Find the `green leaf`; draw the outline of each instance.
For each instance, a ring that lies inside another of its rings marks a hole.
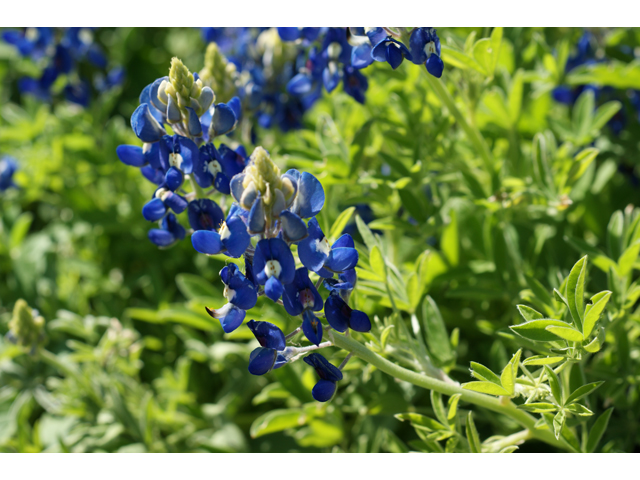
[[[589,433],[586,448],[586,453],[594,453],[608,425],[609,420],[613,411],[613,408],[610,408],[597,418],[592,427]]]
[[[585,317],[583,329],[584,338],[588,338],[591,334],[595,325],[600,317],[606,306],[609,300],[612,293],[611,291],[605,291],[598,294],[601,295],[597,301],[595,299],[595,295],[591,300],[595,302],[589,310]]]
[[[523,76],[522,71],[520,68],[512,78],[508,99],[508,110],[512,125],[516,125],[520,117],[523,93]]]
[[[579,139],[581,139],[587,136],[591,130],[593,119],[593,114],[595,107],[595,99],[594,92],[589,89],[584,91],[578,98],[573,109],[573,116],[572,120],[574,133],[575,131]]]
[[[443,61],[448,65],[451,65],[457,68],[464,69],[472,69],[480,73],[485,74],[483,67],[478,64],[473,57],[448,46],[442,45],[441,49]]]
[[[556,341],[558,340],[557,336],[545,329],[550,326],[563,327],[570,327],[570,325],[562,321],[554,319],[540,319],[538,320],[534,320],[517,325],[508,327],[513,331],[519,335],[530,340],[543,342]]]
[[[455,211],[451,210],[449,214],[450,218],[450,222],[443,230],[441,241],[441,247],[444,255],[450,265],[454,267],[458,265],[459,261],[459,245],[458,230],[457,215]]]
[[[457,413],[457,409],[461,394],[454,394],[449,398],[448,405],[448,409],[447,418],[450,423],[454,421],[456,417]]]
[[[359,232],[362,237],[365,244],[370,252],[374,246],[377,245],[377,241],[373,234],[369,228],[359,215],[356,215],[355,220],[356,218],[356,224]]]
[[[564,405],[563,396],[561,385],[560,381],[556,373],[548,366],[544,366],[544,368],[551,391],[554,398],[559,405]]]
[[[565,423],[566,417],[565,413],[563,411],[559,411],[555,416],[553,419],[554,434],[555,434],[556,439],[559,439],[560,435]]]
[[[471,410],[468,414],[466,424],[466,434],[470,449],[471,453],[481,453],[481,442],[476,428],[472,416]]]
[[[444,425],[448,425],[448,420],[447,416],[442,400],[441,394],[433,390],[431,390],[430,394],[431,404],[437,419]]]
[[[12,249],[18,247],[26,236],[33,220],[33,216],[32,213],[27,211],[22,213],[15,221],[11,229],[9,243],[9,248]],[[1,233],[1,226],[0,231]]]
[[[556,299],[558,301],[562,303],[569,309],[569,303],[567,299],[556,289],[554,288],[553,292]]]
[[[405,413],[401,414],[396,414],[395,417],[402,421],[408,420],[414,427],[421,427],[429,431],[449,430],[447,426],[441,424],[435,420],[427,416],[419,414],[413,413]]]
[[[623,244],[624,218],[623,213],[619,210],[612,215],[607,228],[607,244],[609,251],[609,257],[615,259],[619,259],[622,253]]]
[[[563,361],[565,357],[557,356],[553,356],[551,357],[543,355],[537,355],[528,358],[523,361],[524,366],[525,365],[539,366],[546,365],[553,365]]]
[[[593,412],[587,408],[580,404],[576,403],[575,404],[569,405],[565,407],[565,410],[579,416],[589,416],[593,415]]]
[[[308,415],[301,409],[277,409],[266,413],[257,418],[252,424],[250,428],[250,434],[252,438],[257,438],[267,434],[301,426],[306,424],[309,419]]]
[[[544,315],[532,308],[524,305],[517,305],[517,308],[521,315],[526,321],[530,321],[544,318]]]
[[[492,382],[484,381],[479,381],[475,382],[471,382],[462,384],[462,389],[470,390],[481,393],[498,396],[510,396],[510,393],[500,386]]]
[[[602,339],[598,336],[597,336],[588,344],[583,347],[587,352],[592,353],[597,353],[602,347]]]
[[[513,397],[515,386],[515,379],[516,379],[519,366],[519,362],[522,351],[522,349],[519,349],[509,362],[502,372],[500,380],[503,388]]]
[[[351,218],[355,210],[355,207],[349,207],[340,214],[334,222],[330,230],[330,239],[337,239],[339,235],[340,235]]]
[[[558,406],[550,403],[540,402],[538,403],[531,403],[519,405],[518,406],[519,409],[528,411],[532,413],[551,413],[557,411]]]
[[[610,101],[602,105],[597,109],[591,125],[592,130],[598,130],[602,129],[611,118],[621,109],[622,105],[619,101],[613,100],[615,101]]]
[[[586,148],[576,155],[574,162],[568,174],[570,182],[575,182],[581,178],[598,155],[599,150],[592,148]]]
[[[377,245],[374,245],[370,252],[370,264],[374,272],[380,277],[382,282],[386,282],[386,269],[384,259]]]
[[[601,381],[600,382],[596,382],[584,385],[578,388],[573,392],[571,394],[566,400],[565,404],[568,405],[579,400],[587,395],[591,393],[601,386],[605,382]]]
[[[429,351],[436,362],[443,366],[453,361],[455,357],[455,352],[451,345],[444,320],[435,302],[430,296],[426,296],[423,301],[421,311],[422,317],[422,321],[426,334],[426,340]]]
[[[203,278],[197,275],[184,273],[176,275],[176,283],[180,291],[187,299],[191,299],[199,297],[214,298],[216,299],[220,297],[219,291]]]
[[[546,330],[563,339],[569,341],[580,342],[584,340],[583,334],[579,331],[572,327],[552,326],[547,326]]]
[[[632,270],[640,252],[640,240],[629,246],[629,247],[623,252],[618,261],[618,271],[620,276],[625,276],[629,274]]]
[[[505,447],[498,452],[499,453],[512,453],[518,450],[519,448],[519,447],[515,445],[513,445]]]
[[[584,303],[584,285],[586,273],[586,262],[587,256],[584,256],[574,265],[567,279],[567,299],[569,308],[575,324],[581,331],[581,318],[583,313]]]
[[[482,381],[487,381],[501,386],[501,382],[500,377],[488,368],[481,364],[474,362],[470,362],[471,370],[471,375],[476,378]]]

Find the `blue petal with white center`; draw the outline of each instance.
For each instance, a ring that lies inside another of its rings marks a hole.
[[[304,310],[309,309],[313,311],[318,311],[322,309],[323,305],[322,299],[315,286],[309,278],[307,269],[303,267],[296,270],[294,281],[284,286],[283,303],[284,307],[288,314],[292,316],[300,315]]]
[[[276,278],[283,284],[291,283],[294,279],[295,275],[295,261],[291,252],[287,244],[282,240],[278,238],[261,239],[256,246],[253,265],[256,281],[261,285],[265,285],[268,279],[272,277]]]

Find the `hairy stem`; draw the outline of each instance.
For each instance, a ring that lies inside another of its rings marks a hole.
[[[462,400],[507,416],[513,419],[523,427],[531,432],[532,437],[547,443],[562,450],[573,451],[572,447],[562,439],[556,439],[552,431],[535,428],[536,418],[526,412],[517,409],[515,405],[508,399],[501,399],[464,389],[459,386],[408,370],[399,366],[376,354],[357,341],[333,332],[329,336],[336,347],[342,348],[350,352],[384,372],[396,378],[426,389],[435,391],[448,396],[460,394]]]

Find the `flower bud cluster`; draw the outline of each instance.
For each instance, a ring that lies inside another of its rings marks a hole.
[[[15,304],[12,318],[9,323],[9,331],[6,336],[12,343],[17,344],[30,349],[30,353],[34,354],[39,345],[43,343],[45,339],[44,332],[44,318],[40,316],[38,311],[30,308],[25,300],[19,299]]]

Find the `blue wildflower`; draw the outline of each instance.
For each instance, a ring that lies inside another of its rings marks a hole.
[[[256,246],[253,264],[255,278],[258,284],[265,286],[265,295],[276,302],[282,295],[284,290],[284,285],[291,283],[295,277],[295,261],[288,245],[282,240],[278,238],[261,239]]]
[[[269,322],[250,320],[247,325],[257,339],[261,346],[251,352],[248,370],[252,375],[262,375],[267,373],[273,369],[277,369],[284,365],[287,361],[282,354],[286,347],[286,342],[285,337],[280,328]]]
[[[161,166],[166,169],[165,178],[165,184],[170,190],[174,191],[182,185],[185,174],[190,174],[193,170],[194,163],[199,159],[200,153],[196,144],[190,139],[186,137],[178,135],[169,136],[165,134],[162,138],[159,145],[159,157]]]
[[[224,253],[232,257],[237,258],[241,256],[249,246],[251,241],[245,222],[236,212],[230,211],[225,222],[222,222],[218,231],[206,230],[197,230],[192,236],[192,245],[196,251],[209,255]]]
[[[350,235],[346,234],[341,236],[331,247],[316,219],[312,218],[308,223],[308,230],[309,236],[298,244],[298,255],[303,265],[309,269],[326,278],[332,277],[334,273],[340,273],[355,267],[358,261],[358,253],[354,246],[354,242]]]
[[[430,27],[419,27],[413,30],[410,39],[410,51],[412,56],[411,60],[416,64],[425,64],[427,71],[435,77],[440,78],[442,74],[444,66],[441,56],[441,45],[435,29]]]
[[[322,310],[322,299],[316,288],[309,278],[307,269],[303,267],[296,270],[293,282],[284,286],[284,291],[282,299],[285,310],[292,316],[303,315],[302,329],[308,340],[317,345],[321,342],[323,333],[322,328],[322,324],[312,312]]]
[[[223,295],[229,301],[226,305],[219,309],[215,310],[205,307],[210,316],[219,319],[222,327],[225,333],[230,333],[239,327],[242,323],[246,315],[246,311],[254,307],[257,301],[257,293],[253,282],[240,272],[238,266],[233,264],[224,267],[220,272],[221,279],[225,285]]]
[[[178,222],[175,216],[170,213],[161,220],[159,229],[153,229],[148,232],[148,237],[152,243],[160,247],[167,247],[184,238],[186,233],[185,229]]]
[[[236,175],[242,172],[245,166],[245,155],[235,151],[223,144],[217,149],[212,143],[208,143],[200,147],[200,152],[195,161],[193,172],[194,177],[199,186],[203,188],[208,188],[213,185],[218,191],[224,194],[230,194],[230,180]]]
[[[373,59],[379,62],[388,62],[394,70],[401,65],[402,61],[406,58],[411,61],[413,58],[408,48],[401,42],[389,36],[387,36],[373,47],[371,51],[371,55]]]
[[[364,312],[350,308],[344,300],[333,290],[325,302],[324,309],[325,315],[328,322],[334,329],[340,332],[344,332],[349,328],[356,331],[363,332],[369,332],[371,329],[371,323],[368,317]]]
[[[171,209],[174,213],[179,214],[183,212],[187,208],[188,204],[187,200],[180,195],[162,186],[156,190],[153,198],[143,206],[142,213],[144,218],[148,221],[155,221],[159,220]]]
[[[330,363],[321,355],[317,353],[312,353],[304,358],[304,361],[315,369],[320,378],[312,390],[312,395],[315,400],[321,402],[329,401],[333,396],[337,388],[337,382],[343,379],[343,374],[339,369]]]
[[[197,199],[190,202],[188,206],[188,216],[190,225],[195,231],[202,230],[210,230],[217,231],[225,219],[224,214],[222,210],[217,203],[209,199]]]

